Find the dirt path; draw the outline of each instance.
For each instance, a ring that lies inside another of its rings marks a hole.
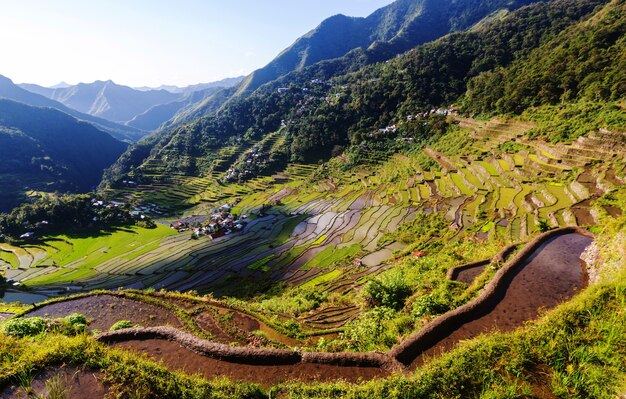
[[[518,272],[503,282],[506,288],[500,300],[484,315],[465,324],[445,337],[413,361],[412,366],[416,367],[424,362],[425,358],[435,356],[450,349],[461,340],[472,338],[482,333],[511,331],[538,316],[540,309],[550,309],[569,299],[580,289],[586,287],[586,277],[579,257],[587,246],[592,242],[591,238],[576,234],[567,234],[550,239],[522,264]]]

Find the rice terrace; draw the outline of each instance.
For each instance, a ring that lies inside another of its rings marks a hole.
[[[332,16],[282,52],[266,66],[240,78],[190,86],[128,87],[107,81],[50,87],[15,83],[0,75],[0,180],[7,188],[0,198],[0,398],[622,398],[626,396],[626,9],[622,0],[470,1],[384,0],[369,17]]]

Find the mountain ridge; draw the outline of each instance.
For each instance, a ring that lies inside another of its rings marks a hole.
[[[48,98],[42,95],[28,91],[13,83],[10,78],[0,75],[0,98],[5,98],[32,106],[39,107],[48,107],[56,109],[72,116],[78,119],[91,123],[118,139],[132,142],[137,141],[149,133],[148,132],[100,118],[77,111],[57,101]]]
[[[100,181],[104,169],[111,165],[126,150],[127,144],[116,139],[87,122],[81,121],[57,109],[36,107],[5,99],[0,99],[0,158],[3,162],[0,166],[0,179],[3,183],[4,190],[0,203],[0,209],[7,210],[18,204],[28,190],[47,192],[58,191],[78,192],[91,190]],[[14,184],[7,183],[16,179],[21,182]]]

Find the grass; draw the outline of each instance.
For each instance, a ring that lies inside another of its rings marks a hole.
[[[259,271],[266,272],[270,270],[269,266],[266,265],[269,263],[274,257],[275,259],[275,255],[271,254],[272,255],[269,255],[264,258],[258,260],[247,266],[247,269],[255,271]]]
[[[44,244],[59,248],[58,252],[50,254],[44,261],[51,261],[60,269],[56,272],[24,281],[25,285],[42,285],[67,282],[86,278],[97,273],[93,269],[97,266],[113,258],[120,257],[120,261],[130,261],[144,254],[159,248],[161,241],[165,238],[177,234],[174,230],[162,225],[157,225],[156,229],[145,229],[137,227],[132,227],[106,232],[96,232],[92,235],[71,236],[67,235],[44,237]]]
[[[321,245],[327,238],[327,236],[325,235],[323,235],[319,237],[310,245],[314,246]]]
[[[500,174],[494,165],[489,162],[483,161],[477,161],[476,163],[481,166],[492,176],[499,176]]]
[[[298,288],[302,289],[308,289],[315,286],[335,279],[342,275],[342,270],[333,270],[333,271],[320,275],[310,280],[303,284]]]
[[[302,268],[304,270],[308,270],[312,268],[326,268],[340,264],[356,256],[362,249],[360,244],[353,244],[347,246],[341,247],[329,246],[309,260]]]
[[[309,215],[298,215],[288,219],[283,226],[280,232],[276,237],[272,243],[273,246],[279,246],[288,242],[293,234],[295,228],[302,222],[308,219]]]
[[[18,259],[13,252],[4,251],[0,250],[0,260],[1,260],[11,265],[11,267],[15,269],[19,267],[19,261]]]

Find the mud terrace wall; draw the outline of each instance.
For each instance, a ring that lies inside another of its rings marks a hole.
[[[561,235],[575,233],[590,237],[594,237],[587,231],[577,227],[566,227],[544,233],[533,240],[522,249],[498,271],[491,282],[487,285],[482,293],[473,301],[441,316],[430,323],[417,333],[411,336],[390,350],[387,354],[407,366],[419,355],[436,344],[441,338],[447,336],[449,331],[455,330],[465,323],[471,321],[491,307],[501,294],[503,282],[509,277],[515,274],[524,261],[547,241]]]
[[[189,350],[202,355],[216,359],[236,363],[259,365],[293,365],[299,363],[310,363],[343,366],[373,367],[387,369],[398,369],[402,367],[395,360],[382,353],[326,353],[304,352],[293,350],[262,349],[245,347],[238,347],[215,343],[210,341],[201,339],[193,335],[171,327],[165,326],[161,327],[141,328],[133,328],[103,333],[96,336],[95,339],[101,342],[110,343],[132,340],[153,339],[165,339],[176,343]]]
[[[500,264],[504,262],[510,255],[520,244],[511,244],[505,247],[497,254],[493,258],[469,263],[450,268],[447,273],[447,278],[450,280],[456,280],[459,274],[464,271],[470,269],[478,267],[486,266],[493,263],[496,264]]]
[[[576,233],[593,238],[592,234],[578,227],[566,227],[547,232],[532,240],[501,268],[479,296],[471,302],[437,318],[417,333],[409,337],[386,353],[325,353],[235,347],[200,339],[192,335],[170,327],[135,328],[103,333],[96,336],[96,340],[107,343],[143,339],[164,339],[172,341],[191,351],[216,359],[237,363],[259,365],[291,365],[299,363],[311,363],[344,366],[377,367],[389,370],[405,369],[417,356],[437,343],[440,339],[467,322],[472,320],[483,313],[499,300],[503,286],[509,277],[514,276],[523,262],[547,241],[560,235]],[[504,248],[492,261],[500,262],[505,259],[517,245],[512,245]],[[475,267],[477,264],[467,264],[450,270],[448,274],[456,272],[461,268]]]

